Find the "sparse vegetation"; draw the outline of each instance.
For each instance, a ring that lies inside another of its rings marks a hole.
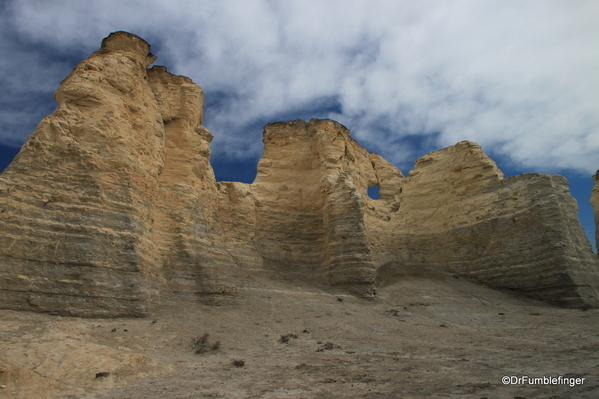
[[[291,338],[296,339],[299,337],[295,334],[289,333],[291,334],[286,334],[281,336],[279,340],[279,342],[283,343],[287,343],[289,342]]]
[[[219,350],[220,346],[220,341],[215,341],[211,343],[209,341],[209,333],[204,333],[204,334],[193,339],[192,340],[192,348],[196,354],[201,354],[213,351]]]
[[[317,349],[317,352],[322,352],[326,350],[340,349],[342,348],[338,345],[333,344],[335,343],[329,342],[325,342],[327,343],[320,345],[322,346]]]

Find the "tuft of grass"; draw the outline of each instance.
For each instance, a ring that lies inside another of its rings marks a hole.
[[[291,334],[286,334],[281,336],[279,340],[279,342],[284,343],[288,343],[291,338],[296,339],[299,337],[295,334],[289,333]]]
[[[316,351],[318,352],[322,352],[326,350],[341,349],[341,347],[331,342],[326,342],[326,343],[321,345]],[[319,344],[321,343],[319,340]]]
[[[193,339],[192,340],[192,348],[196,354],[201,354],[213,351],[218,351],[221,345],[220,341],[216,341],[212,343],[209,342],[209,333],[204,333],[204,334]]]

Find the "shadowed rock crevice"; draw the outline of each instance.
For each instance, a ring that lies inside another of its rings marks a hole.
[[[239,288],[257,275],[342,289],[362,297],[374,298],[377,287],[395,283],[420,270],[427,276],[463,276],[497,288],[513,290],[544,301],[567,306],[598,306],[599,263],[577,218],[577,206],[562,176],[529,174],[503,179],[503,174],[477,144],[465,141],[422,157],[407,177],[377,154],[370,153],[351,138],[349,129],[332,120],[291,121],[268,124],[264,129],[264,151],[253,183],[217,182],[209,162],[212,134],[202,125],[204,97],[201,88],[186,77],[169,74],[165,67],[149,67],[155,59],[143,38],[117,31],[103,41],[101,49],[76,67],[56,91],[57,110],[42,120],[0,180],[0,307],[77,316],[140,316],[161,299],[174,294],[217,305],[238,296]],[[369,197],[368,188],[378,186],[379,200]],[[591,201],[598,210],[597,178]]]

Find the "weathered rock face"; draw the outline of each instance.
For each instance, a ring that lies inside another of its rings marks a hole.
[[[214,177],[208,161],[210,134],[201,124],[203,100],[201,89],[187,78],[171,75],[163,68],[146,69],[155,59],[147,43],[135,35],[119,32],[105,39],[100,50],[79,65],[62,83],[55,96],[59,105],[56,111],[42,121],[14,161],[0,177],[0,240],[1,306],[14,309],[29,309],[81,316],[110,316],[143,315],[149,302],[168,286],[175,291],[185,291],[201,295],[226,294],[232,283],[225,270],[233,261],[219,245],[208,226],[215,213],[213,197],[217,196]],[[221,273],[211,272],[217,263]]]
[[[369,153],[351,138],[347,129],[334,121],[313,120],[308,123],[301,121],[275,123],[266,126],[264,134],[265,149],[255,182],[240,189],[235,197],[252,198],[243,209],[250,223],[226,229],[225,234],[248,236],[242,246],[262,256],[254,264],[347,287],[350,291],[366,296],[374,295],[375,282],[386,284],[401,275],[424,269],[437,269],[478,280],[493,287],[512,289],[551,303],[573,306],[598,305],[599,267],[585,233],[577,219],[578,209],[564,178],[557,175],[528,174],[504,179],[502,173],[474,142],[462,142],[419,159],[407,178],[378,155]],[[380,200],[373,200],[367,194],[367,188],[379,185]]]
[[[251,263],[268,270],[279,271],[288,276],[319,281],[327,281],[335,285],[344,285],[351,291],[368,296],[372,296],[375,271],[371,257],[364,224],[364,205],[363,196],[368,186],[376,185],[376,177],[370,154],[349,137],[349,131],[338,123],[328,120],[313,120],[308,123],[301,121],[273,123],[265,126],[264,139],[265,146],[264,155],[258,165],[258,173],[253,185],[231,185],[226,183],[228,198],[252,198],[241,208],[238,202],[220,201],[223,207],[228,206],[231,211],[221,213],[234,215],[233,208],[244,209],[242,218],[235,214],[235,219],[247,220],[245,224],[226,222],[225,235],[247,237],[243,245],[259,258]]]
[[[13,162],[0,177],[0,307],[81,316],[141,316],[160,296],[175,294],[196,297],[210,304],[234,296],[242,275],[256,273],[338,286],[363,297],[374,297],[376,284],[388,284],[413,270],[437,269],[480,280],[493,287],[513,289],[544,301],[571,306],[598,305],[599,269],[597,260],[577,218],[577,209],[564,178],[554,175],[527,174],[506,179],[476,143],[462,142],[419,159],[408,178],[377,154],[370,153],[353,140],[346,128],[330,120],[279,122],[264,127],[264,152],[254,183],[216,182],[209,162],[211,134],[202,125],[203,93],[189,78],[172,75],[163,67],[146,68],[155,60],[146,41],[134,35],[117,31],[103,41],[101,49],[76,67],[56,93],[58,109],[41,123]],[[379,186],[380,199],[374,201],[366,193],[369,187]],[[598,208],[597,182],[592,202]]]
[[[404,182],[397,186],[396,197],[399,209],[395,212],[380,211],[377,206],[369,213],[371,230],[375,233],[371,241],[380,247],[378,263],[381,276],[400,273],[402,269],[437,268],[446,270],[461,276],[472,277],[493,287],[512,289],[552,303],[567,305],[597,304],[599,275],[597,263],[585,233],[577,219],[578,210],[575,201],[569,194],[567,182],[563,177],[556,175],[526,174],[504,179],[493,161],[488,158],[476,143],[462,142],[450,147],[430,154],[418,160],[415,168]]]

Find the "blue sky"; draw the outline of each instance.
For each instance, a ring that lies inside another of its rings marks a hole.
[[[166,65],[172,73],[188,76],[203,87],[206,97],[205,124],[215,136],[212,146],[213,162],[218,179],[251,182],[262,150],[262,127],[269,122],[294,119],[331,118],[347,126],[363,146],[384,156],[407,174],[417,157],[463,140],[477,141],[508,176],[525,172],[558,173],[570,179],[572,193],[579,202],[582,223],[591,237],[594,233],[592,210],[588,203],[593,176],[599,164],[599,1],[465,0],[445,1],[373,0],[273,0],[67,1],[8,0],[0,3],[0,88],[0,169],[40,121],[56,107],[51,95],[76,64],[98,49],[102,39],[112,31],[123,30],[138,34],[150,43],[158,65]]]

